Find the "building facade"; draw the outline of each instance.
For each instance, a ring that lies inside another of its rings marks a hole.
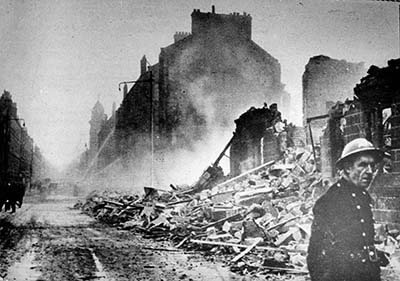
[[[25,120],[19,117],[17,113],[17,106],[15,102],[13,102],[11,94],[7,91],[4,92],[0,98],[0,178],[1,184],[8,182],[18,181],[22,180],[27,186],[31,183],[41,178],[45,173],[46,168],[44,159],[38,148],[34,146],[33,140],[29,135],[25,126]]]

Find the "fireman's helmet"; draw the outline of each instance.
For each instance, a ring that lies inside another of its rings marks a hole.
[[[341,157],[337,160],[336,165],[338,169],[343,168],[343,164],[349,159],[349,157],[353,156],[357,154],[365,152],[366,153],[373,156],[375,160],[375,162],[380,162],[386,154],[385,153],[385,152],[377,148],[375,148],[373,144],[364,138],[358,138],[351,141],[347,144],[345,146],[342,152]]]

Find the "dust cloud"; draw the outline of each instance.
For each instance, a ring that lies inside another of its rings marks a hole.
[[[234,65],[236,61],[243,61],[244,53],[234,53],[235,59],[225,50],[220,50],[216,53],[214,62],[208,62],[216,71],[220,67],[219,63],[226,62],[226,68],[230,70],[229,74],[223,72],[207,70],[204,65],[199,65],[195,72],[189,71],[193,65],[182,58],[195,55],[200,50],[190,49],[183,55],[179,65],[174,66],[170,69],[172,80],[174,99],[170,100],[168,106],[177,107],[179,116],[169,116],[178,120],[170,140],[171,145],[162,145],[156,148],[153,156],[149,147],[150,141],[148,135],[139,136],[134,133],[135,145],[131,146],[131,151],[99,172],[92,173],[84,182],[92,188],[120,190],[132,192],[142,192],[144,185],[162,189],[169,189],[170,184],[183,186],[194,184],[208,166],[212,165],[231,138],[235,127],[234,120],[251,107],[262,107],[264,102],[270,104],[277,101],[284,91],[279,87],[275,87],[273,79],[280,81],[280,73],[273,74],[269,77],[262,77],[244,63]],[[229,174],[229,160],[225,156],[220,164],[224,171],[225,175]],[[155,143],[163,141],[166,137],[155,132]]]

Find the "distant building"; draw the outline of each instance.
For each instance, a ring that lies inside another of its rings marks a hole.
[[[11,94],[7,91],[4,91],[0,98],[0,182],[5,181],[11,182],[20,180],[22,179],[27,186],[34,181],[39,179],[46,175],[49,170],[49,166],[43,157],[38,147],[34,145],[33,140],[29,135],[25,126],[25,121],[17,115],[17,104],[13,102]]]
[[[363,63],[353,63],[342,60],[338,60],[322,55],[311,57],[307,64],[303,76],[303,124],[306,128],[307,122],[307,118],[311,118],[327,114],[330,108],[338,101],[343,101],[347,99],[351,99],[353,95],[353,89],[355,85],[365,73],[366,69]],[[323,128],[326,126],[326,119],[312,121],[312,130],[314,142],[319,143]]]
[[[116,113],[116,105],[114,101],[112,108],[112,113],[110,118],[104,121],[97,135],[98,137],[98,154],[97,169],[103,169],[110,163],[116,159],[118,154],[116,149],[115,138]]]
[[[101,129],[101,127],[107,119],[107,115],[104,112],[104,108],[101,103],[97,101],[92,110],[91,115],[91,119],[89,122],[90,126],[89,139],[89,153],[88,158],[89,156],[89,161],[93,160],[96,155],[98,151],[99,142],[98,135]]]

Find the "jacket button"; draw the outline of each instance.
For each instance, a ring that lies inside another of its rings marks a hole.
[[[361,219],[360,222],[363,223],[366,221],[363,219]]]
[[[363,246],[363,249],[366,250],[367,248],[367,246]]]
[[[366,262],[366,259],[363,259],[361,260],[363,264],[364,263]]]
[[[340,183],[337,183],[337,186],[340,187]]]
[[[364,191],[361,193],[364,195],[366,195],[366,192]]]
[[[352,193],[352,197],[356,197],[356,194],[354,193]]]
[[[365,237],[366,235],[365,231],[364,233],[363,231],[362,236]]]
[[[361,206],[359,205],[356,206],[357,209],[361,209]]]

